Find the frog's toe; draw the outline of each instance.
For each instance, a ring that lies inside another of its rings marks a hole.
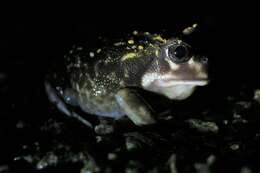
[[[130,113],[132,114],[127,114],[128,118],[132,120],[136,125],[141,126],[146,125],[150,125],[156,123],[155,119],[149,114],[138,114]]]

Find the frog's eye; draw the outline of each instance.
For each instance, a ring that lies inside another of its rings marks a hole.
[[[189,47],[185,45],[173,45],[168,48],[168,56],[176,63],[182,63],[187,62],[190,58],[190,54]]]

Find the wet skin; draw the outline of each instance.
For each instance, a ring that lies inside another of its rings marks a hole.
[[[78,107],[88,114],[118,119],[126,115],[137,125],[139,126],[152,124],[156,122],[156,118],[151,108],[144,99],[136,92],[136,88],[152,92],[166,97],[172,100],[181,100],[185,99],[191,95],[197,86],[203,86],[208,83],[207,60],[205,57],[194,54],[190,45],[177,38],[164,39],[160,35],[154,34],[133,32],[126,40],[119,42],[115,42],[109,45],[90,51],[83,47],[79,46],[74,46],[64,58],[63,71],[61,72],[59,68],[51,71],[47,76],[45,87],[49,98],[61,111],[70,116],[76,115],[77,117],[81,117],[67,107],[67,105],[72,105]],[[84,119],[78,118],[84,123]]]

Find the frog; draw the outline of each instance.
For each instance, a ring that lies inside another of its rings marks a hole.
[[[75,107],[79,109],[83,112],[91,116],[105,117],[117,120],[126,117],[132,121],[135,125],[140,126],[151,125],[157,123],[158,119],[153,109],[148,103],[140,94],[139,90],[154,93],[170,100],[183,100],[189,98],[197,87],[208,85],[209,80],[208,73],[208,57],[195,53],[191,45],[177,37],[164,38],[161,34],[145,32],[140,32],[134,31],[125,38],[110,42],[101,47],[90,49],[87,47],[75,45],[65,54],[63,63],[59,63],[62,67],[62,72],[56,64],[53,72],[47,75],[45,82],[45,87],[49,100],[57,106],[60,111],[69,116],[74,116],[85,124],[89,124],[82,116],[75,112],[70,107]]]

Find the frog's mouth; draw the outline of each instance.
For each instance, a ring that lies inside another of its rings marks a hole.
[[[207,85],[209,81],[206,79],[195,79],[189,80],[181,79],[183,80],[169,79],[165,79],[163,80],[155,80],[153,83],[155,86],[162,87],[162,88],[175,86],[180,85],[184,85],[199,86],[203,86]]]
[[[197,86],[203,86],[208,84],[208,80],[206,79],[185,80],[167,79],[161,79],[159,80],[154,80],[151,84],[147,89],[154,92],[163,94],[164,95],[170,99],[181,100],[185,99],[191,95]]]
[[[207,76],[199,77],[191,76],[181,77],[170,75],[165,75],[159,76],[161,75],[151,73],[146,75],[142,78],[142,87],[148,90],[157,92],[166,88],[171,88],[185,86],[189,87],[204,86],[208,84],[209,82],[208,78]]]

